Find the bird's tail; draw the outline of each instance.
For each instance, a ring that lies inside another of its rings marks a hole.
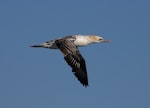
[[[39,47],[44,48],[49,48],[50,46],[51,45],[47,42],[45,42],[43,43],[31,46],[29,47],[41,48]]]
[[[37,44],[39,45],[33,45],[29,47],[45,47],[41,44]]]
[[[55,45],[55,41],[51,40],[52,41],[49,41],[39,44],[31,46],[30,47],[40,48],[40,47],[44,48],[57,49],[59,48]]]

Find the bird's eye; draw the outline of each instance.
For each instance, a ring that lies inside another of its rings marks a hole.
[[[103,40],[101,37],[99,40]]]

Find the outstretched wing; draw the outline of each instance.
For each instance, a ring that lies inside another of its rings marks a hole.
[[[64,58],[68,64],[69,65],[70,65],[72,69],[72,73],[73,71],[75,75],[78,79],[83,85],[84,86],[88,86],[88,79],[87,75],[86,64],[84,59],[75,45],[72,41],[65,39],[60,39],[56,41],[56,45],[60,50],[63,53],[64,57]]]

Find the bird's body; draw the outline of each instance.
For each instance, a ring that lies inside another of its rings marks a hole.
[[[87,46],[88,45],[93,43],[102,42],[108,42],[108,41],[103,39],[102,37],[90,35],[69,35],[71,36],[66,36],[62,38],[60,38],[53,40],[48,41],[38,45],[30,46],[33,47],[40,47],[52,49],[58,49],[63,53],[64,57],[64,58],[68,64],[69,65],[71,66],[72,70],[73,71],[75,75],[78,79],[84,86],[88,86],[88,79],[87,75],[86,64],[84,59],[80,53],[77,47]]]

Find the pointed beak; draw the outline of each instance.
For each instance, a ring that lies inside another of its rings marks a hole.
[[[105,39],[101,40],[101,42],[110,42],[110,40],[106,40]]]

